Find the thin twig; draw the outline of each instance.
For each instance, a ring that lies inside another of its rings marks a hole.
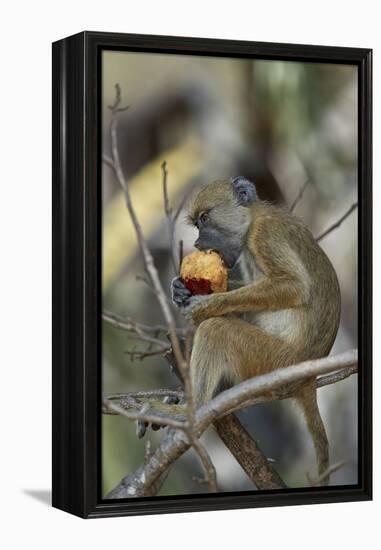
[[[180,399],[183,397],[183,390],[159,389],[153,389],[155,390],[139,391],[135,391],[123,393],[118,393],[107,396],[107,400],[123,399],[128,397],[141,398],[166,397],[168,396],[171,397],[176,397]]]
[[[152,357],[160,355],[163,355],[168,352],[170,348],[158,348],[160,349],[152,350],[125,350],[123,353],[131,357],[132,360],[137,359],[142,360],[148,357]]]
[[[353,366],[348,368],[342,369],[336,372],[324,376],[320,376],[317,380],[317,385],[316,383],[317,388],[332,384],[345,379],[352,375],[357,373],[357,366]]]
[[[344,220],[358,207],[358,203],[357,202],[353,204],[352,205],[339,220],[332,225],[316,238],[316,241],[319,242],[335,229],[339,227]]]
[[[172,211],[169,204],[168,192],[167,181],[168,175],[167,164],[165,160],[164,160],[161,166],[162,170],[163,177],[162,180],[163,189],[164,207],[165,214],[169,217],[171,217]]]
[[[161,332],[168,333],[168,327],[164,325],[148,325],[134,321],[128,317],[126,318],[110,312],[104,311],[102,314],[102,319],[114,327],[118,329],[123,330],[129,332],[144,333],[156,333]],[[177,333],[181,335],[185,334],[184,329],[177,329]]]
[[[173,352],[176,360],[177,367],[181,374],[184,385],[185,398],[189,432],[192,438],[196,438],[195,423],[195,408],[189,369],[189,365],[183,355],[177,333],[176,326],[172,312],[170,308],[151,253],[146,242],[138,219],[134,208],[131,199],[128,183],[123,173],[119,155],[117,129],[118,131],[118,114],[125,109],[120,109],[121,95],[120,85],[116,84],[116,95],[114,103],[110,108],[112,113],[111,123],[110,127],[112,158],[117,179],[125,195],[126,206],[133,225],[142,255],[146,271],[149,275],[164,317],[167,324]],[[202,445],[199,443],[194,449],[199,453]],[[205,473],[209,476],[209,470]],[[213,484],[212,478],[209,483]]]
[[[338,470],[345,465],[345,461],[341,461],[337,463],[328,467],[318,478],[314,480],[313,481],[307,472],[306,476],[310,486],[318,486],[330,476],[330,474]]]
[[[199,457],[202,465],[207,475],[205,480],[208,485],[209,492],[217,492],[218,490],[216,472],[215,468],[210,457],[205,448],[196,437],[192,436],[192,434],[187,434],[190,436],[192,445]]]
[[[302,186],[299,191],[297,195],[289,209],[289,212],[292,213],[303,196],[305,190],[310,182],[310,181],[311,180],[307,179]]]
[[[105,154],[103,154],[102,157],[102,162],[108,166],[111,169],[115,172],[115,167],[112,158]]]
[[[118,126],[118,117],[116,116],[120,111],[119,105],[121,100],[121,95],[120,86],[116,83],[116,96],[114,104],[110,107],[112,111],[111,130],[112,157],[118,181],[124,193],[126,202],[126,206],[133,224],[142,254],[146,269],[149,274],[165,319],[168,325],[174,352],[179,358],[179,362],[184,368],[181,352],[176,333],[175,325],[172,313],[169,307],[166,296],[161,283],[158,272],[154,263],[152,255],[147,245],[138,219],[135,212],[131,199],[128,185],[122,170],[118,148],[117,130]]]
[[[129,109],[129,106],[121,107],[120,108],[121,98],[121,88],[120,86],[117,82],[115,85],[115,91],[116,91],[114,103],[108,107],[112,112],[113,117],[115,114],[123,112]]]
[[[179,266],[181,266],[183,259],[183,254],[184,256],[183,249],[183,241],[182,238],[179,242]]]
[[[168,173],[167,164],[164,160],[161,166],[162,170],[163,202],[164,200],[164,210],[167,220],[168,231],[170,242],[170,248],[171,260],[175,276],[178,271],[178,265],[176,256],[175,237],[175,226],[176,222],[172,214],[172,209],[170,206],[168,194]]]
[[[169,347],[167,343],[163,340],[161,340],[148,334],[139,332],[135,332],[135,333],[127,335],[129,336],[127,337],[132,338],[135,340],[143,341],[151,344],[159,346],[162,351],[164,352],[169,351]]]
[[[171,348],[168,346],[166,342],[152,335],[152,333],[156,334],[168,331],[167,327],[161,326],[149,326],[133,321],[130,319],[125,319],[110,313],[105,312],[101,315],[104,320],[116,328],[124,330],[130,334],[134,339],[146,342],[151,345],[160,346],[154,350],[150,349],[142,351],[138,350],[126,350],[125,353],[131,356],[132,359],[136,358],[143,359],[146,357],[158,355],[162,355],[170,351]]]

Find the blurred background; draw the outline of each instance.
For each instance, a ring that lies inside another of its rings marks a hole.
[[[115,98],[115,84],[119,82],[122,92],[122,103],[130,108],[119,116],[119,150],[125,174],[129,181],[133,203],[168,294],[174,273],[170,255],[170,241],[163,205],[161,163],[167,161],[169,198],[174,208],[180,206],[195,186],[219,178],[242,175],[256,182],[259,198],[290,206],[307,180],[305,191],[294,212],[316,236],[338,219],[357,199],[357,67],[346,65],[270,61],[103,51],[103,153],[110,155],[110,106]],[[150,289],[141,277],[145,276],[134,233],[120,189],[110,168],[104,164],[102,181],[103,199],[103,308],[143,323],[156,324],[163,322],[158,304]],[[313,447],[299,410],[289,400],[250,408],[240,413],[240,418],[290,487],[307,486],[307,472],[312,478],[317,475]],[[127,351],[145,348],[131,336],[103,322],[103,395],[119,392],[178,386],[178,381],[161,356],[133,359]],[[357,484],[357,375],[318,390],[319,404],[330,442],[331,462],[345,461],[345,465],[331,476],[331,485]],[[340,328],[332,353],[338,353],[357,346],[357,215],[356,211],[320,243],[336,268],[342,293],[342,312]],[[102,465],[104,494],[113,488],[123,476],[135,470],[143,462],[147,439],[154,449],[164,433],[149,430],[142,441],[135,436],[135,423],[117,416],[102,416]],[[220,491],[250,490],[254,487],[219,438],[210,429],[202,438],[215,464]],[[198,460],[190,449],[172,468],[159,495],[201,493],[207,489],[193,478],[202,475]],[[186,199],[176,224],[175,239],[184,241],[184,254],[192,252],[196,229],[185,225]]]

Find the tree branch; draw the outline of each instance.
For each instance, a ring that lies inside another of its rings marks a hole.
[[[105,154],[103,154],[102,157],[102,162],[106,165],[115,173],[115,169],[112,158]]]
[[[313,481],[307,473],[307,478],[310,485],[311,486],[319,486],[321,483],[323,481],[330,476],[330,474],[338,470],[345,465],[345,461],[341,461],[328,467],[317,479],[314,480]]]
[[[139,391],[123,393],[118,393],[110,395],[106,398],[109,400],[124,399],[128,399],[129,397],[140,398],[146,398],[169,397],[175,397],[179,399],[183,398],[183,391],[179,389],[180,390],[166,389],[153,389],[155,390]]]
[[[120,107],[121,99],[121,90],[119,84],[115,84],[115,88],[116,92],[114,104],[109,107],[112,113],[110,129],[111,139],[112,161],[115,171],[117,179],[124,193],[127,209],[132,222],[143,259],[146,271],[150,278],[157,298],[167,325],[173,352],[176,359],[177,367],[181,374],[184,386],[188,424],[189,428],[187,434],[191,443],[200,457],[203,464],[207,464],[205,458],[207,454],[201,443],[197,441],[197,437],[195,429],[195,412],[191,381],[189,370],[189,365],[183,355],[178,337],[174,318],[170,308],[151,253],[146,242],[138,219],[132,203],[128,183],[124,176],[119,156],[117,131],[118,127],[118,114],[126,109]],[[215,481],[212,477],[208,477],[210,487],[214,487]],[[211,469],[208,467],[206,471],[207,475],[211,475]]]
[[[258,376],[245,381],[219,394],[211,401],[199,409],[197,416],[199,430],[203,430],[217,418],[240,409],[243,405],[262,403],[264,397],[271,401],[292,397],[305,381],[320,375],[334,372],[343,368],[353,367],[358,364],[357,350],[351,350],[338,355],[308,361],[295,365],[276,370],[264,375]]]
[[[170,426],[170,427],[187,431],[189,427],[187,423],[183,421],[178,421],[167,415],[159,415],[156,411],[154,415],[149,412],[148,403],[146,408],[144,405],[139,412],[130,412],[106,399],[107,400],[103,400],[103,410],[107,415],[110,411],[113,414],[118,414],[132,420],[141,421],[156,424],[162,426]]]
[[[221,419],[219,419],[214,422],[218,435],[227,446],[235,458],[249,477],[255,484],[258,489],[277,489],[286,487],[284,482],[276,471],[271,465],[257,443],[245,429],[235,415],[230,414]]]
[[[172,210],[170,206],[168,194],[168,187],[167,183],[168,175],[167,164],[164,160],[161,166],[162,170],[163,202],[164,200],[164,211],[167,219],[168,233],[169,238],[170,242],[170,251],[171,259],[173,270],[176,276],[178,272],[178,263],[176,255],[177,251],[176,250],[174,234],[175,234],[175,227],[176,221],[173,215]]]
[[[135,361],[133,360],[136,359],[142,360],[148,357],[154,357],[159,355],[163,355],[167,352],[168,352],[170,348],[168,346],[167,348],[163,347],[162,348],[154,349],[155,350],[149,349],[144,350],[134,349],[128,349],[124,351],[124,354],[128,355],[131,359],[131,361]]]
[[[305,190],[310,182],[310,181],[308,178],[304,183],[302,187],[300,189],[296,197],[291,205],[289,209],[289,212],[292,213],[303,196]]]
[[[340,219],[328,228],[321,234],[316,238],[316,241],[319,242],[335,229],[339,227],[344,220],[358,207],[358,203],[357,202],[353,204],[352,205]]]
[[[110,312],[104,311],[101,318],[115,328],[129,332],[136,332],[137,334],[148,333],[158,333],[162,332],[168,334],[168,327],[164,325],[148,325],[134,321],[128,317],[126,318]],[[176,333],[180,336],[184,336],[188,333],[187,329],[180,328],[176,328]]]
[[[192,440],[192,445],[195,450],[206,473],[206,477],[205,481],[208,485],[209,492],[217,492],[218,490],[216,472],[215,468],[209,455],[205,448],[195,436]]]
[[[250,404],[254,404],[292,397],[296,388],[300,388],[300,384],[315,377],[322,375],[317,382],[317,387],[336,382],[345,378],[339,374],[343,369],[346,377],[356,372],[357,359],[357,350],[351,350],[336,356],[331,356],[294,365],[259,376],[243,382],[221,393],[197,411],[195,428],[199,436],[213,423],[223,416]],[[190,443],[182,431],[170,429],[155,452],[145,466],[139,469],[136,474],[126,476],[105,498],[124,498],[134,492],[139,495],[147,489],[151,483],[155,484],[175,460],[179,458],[189,447]],[[261,482],[263,488],[269,488],[267,484],[268,480],[265,475]]]

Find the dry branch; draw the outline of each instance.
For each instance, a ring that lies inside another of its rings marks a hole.
[[[224,415],[241,408],[248,403],[258,403],[291,397],[298,385],[317,376],[321,376],[317,383],[317,387],[322,387],[322,380],[329,384],[344,379],[336,374],[344,369],[347,375],[354,373],[357,362],[357,350],[351,350],[339,355],[308,361],[271,372],[251,379],[241,383],[221,393],[197,411],[195,427],[199,436],[213,423]],[[123,498],[134,493],[139,494],[149,489],[150,484],[155,484],[171,465],[176,460],[189,448],[190,443],[183,431],[170,429],[163,439],[160,445],[152,455],[145,465],[134,474],[126,476],[105,498]]]
[[[313,481],[307,473],[307,479],[311,487],[312,486],[319,486],[325,479],[329,478],[330,474],[333,473],[338,470],[345,465],[345,461],[341,461],[328,467],[317,479],[314,480]]]
[[[303,196],[304,193],[310,181],[311,180],[306,180],[303,185],[300,189],[295,199],[291,205],[289,209],[289,212],[292,213]]]
[[[112,326],[118,329],[124,330],[128,332],[134,332],[138,334],[147,333],[155,333],[162,332],[166,333],[169,329],[163,325],[148,325],[141,323],[136,322],[129,318],[125,318],[109,312],[105,311],[102,314],[102,319],[108,323]]]
[[[150,414],[148,409],[143,406],[139,412],[129,412],[124,408],[118,405],[116,405],[109,400],[103,400],[103,411],[108,412],[115,413],[125,417],[131,420],[141,421],[156,424],[162,426],[168,426],[174,428],[184,430],[186,433],[189,428],[188,424],[183,421],[179,421],[172,418],[167,415],[159,416],[159,414]]]
[[[336,356],[331,356],[305,362],[273,371],[267,374],[255,377],[241,383],[218,395],[198,411],[198,420],[199,428],[203,430],[212,422],[219,417],[239,409],[251,402],[255,404],[259,402],[258,398],[270,396],[272,400],[278,400],[280,395],[282,399],[293,396],[303,382],[320,375],[330,373],[357,365],[357,350],[350,350]]]
[[[106,165],[113,171],[115,172],[115,168],[113,163],[112,158],[105,154],[103,154],[102,158],[102,162]]]
[[[324,238],[335,229],[339,227],[344,220],[358,207],[358,203],[356,202],[348,209],[342,217],[340,217],[338,221],[333,224],[322,233],[316,239],[317,242],[321,241]]]
[[[161,165],[162,171],[163,200],[164,202],[164,211],[166,216],[168,229],[168,234],[170,241],[170,251],[171,259],[173,270],[176,276],[178,272],[178,262],[176,257],[175,232],[175,228],[176,220],[173,215],[172,209],[170,206],[168,192],[168,173],[167,164],[165,160]]]
[[[122,393],[118,393],[107,396],[107,400],[120,400],[127,399],[131,397],[136,398],[148,398],[171,397],[175,397],[180,400],[183,396],[183,390],[163,389],[155,389],[153,390],[145,390]]]
[[[214,424],[218,434],[221,439],[227,446],[237,461],[248,475],[251,480],[255,480],[256,489],[277,489],[286,487],[284,482],[276,471],[271,465],[257,443],[245,429],[235,415],[229,414],[222,419],[216,420]]]
[[[119,84],[115,85],[116,94],[114,103],[110,107],[112,116],[110,128],[111,140],[112,162],[117,179],[124,193],[127,209],[133,225],[143,259],[146,271],[149,276],[168,328],[169,335],[171,342],[173,353],[184,384],[185,399],[188,423],[187,435],[190,442],[194,447],[206,469],[210,489],[215,487],[215,476],[209,464],[210,460],[206,451],[197,439],[195,428],[195,412],[191,381],[189,370],[189,366],[182,352],[173,315],[168,303],[167,298],[160,280],[158,272],[151,253],[146,242],[138,219],[132,203],[128,183],[123,173],[118,148],[118,114],[127,109],[120,107],[121,99],[121,90]],[[165,165],[164,164],[165,186],[166,188],[166,182]]]
[[[131,359],[132,362],[136,359],[142,360],[148,357],[162,356],[164,352],[165,353],[168,352],[170,348],[166,348],[162,347],[164,348],[153,349],[155,350],[149,349],[144,350],[132,349],[128,349],[124,351],[124,354],[128,355]]]

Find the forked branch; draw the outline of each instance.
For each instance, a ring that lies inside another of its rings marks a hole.
[[[294,393],[306,381],[318,376],[317,387],[337,382],[357,372],[357,350],[351,350],[336,356],[330,356],[325,358],[309,361],[274,371],[251,379],[241,383],[221,393],[197,411],[195,429],[199,437],[208,427],[224,416],[249,405],[257,404],[292,397]],[[189,448],[190,443],[182,429],[178,430],[169,429],[159,446],[143,468],[138,469],[141,475],[127,475],[105,498],[122,498],[134,492],[140,495],[150,490],[151,484],[155,484],[171,465],[176,460]],[[268,460],[263,460],[264,469],[261,473],[262,479],[256,485],[265,488],[280,488],[284,486],[282,481],[276,482],[272,469],[270,471]]]

